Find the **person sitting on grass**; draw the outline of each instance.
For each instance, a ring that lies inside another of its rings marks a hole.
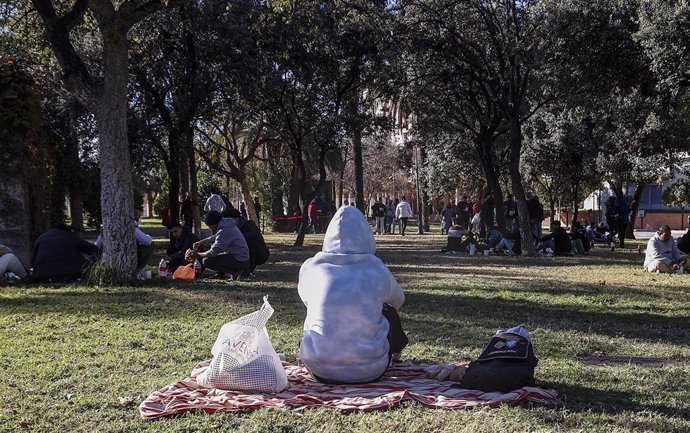
[[[592,235],[593,233],[593,241],[597,243],[605,243],[610,245],[612,243],[613,235],[608,226],[604,222],[600,222],[594,229]]]
[[[193,243],[193,251],[186,256],[188,261],[199,259],[204,269],[211,269],[217,272],[217,276],[228,276],[234,279],[239,279],[241,275],[249,272],[250,264],[249,248],[244,237],[235,223],[231,218],[223,218],[218,211],[212,211],[205,215],[205,222],[212,232],[212,236]],[[205,247],[210,247],[206,252],[200,252]]]
[[[550,226],[550,234],[539,239],[538,249],[543,250],[550,248],[553,252],[555,256],[572,255],[572,249],[571,238],[561,224],[559,220],[554,220]]]
[[[690,217],[688,217],[688,228],[686,232],[677,241],[677,246],[678,250],[682,252],[684,254],[690,254]]]
[[[20,261],[8,246],[0,244],[0,285],[3,285],[14,278],[14,276],[21,278],[25,278],[28,274],[28,273]]]
[[[447,243],[446,247],[442,248],[440,252],[447,253],[445,252],[453,253],[462,252],[463,250],[461,245],[462,237],[468,234],[470,231],[458,225],[454,225],[449,228],[447,235]]]
[[[54,225],[52,229],[40,235],[34,244],[31,255],[31,262],[33,270],[32,274],[34,281],[66,281],[75,280],[82,277],[89,265],[93,263],[94,257],[99,251],[98,247],[88,242],[77,235],[73,227],[61,223]]]
[[[307,309],[303,338],[300,345],[299,357],[316,380],[326,383],[363,383],[375,381],[383,375],[392,360],[396,360],[409,340],[403,331],[397,311],[403,306],[405,297],[402,289],[387,267],[375,254],[376,245],[372,232],[364,216],[354,207],[344,206],[337,211],[327,228],[321,252],[304,262],[299,273],[298,292]]]
[[[502,240],[503,236],[498,226],[494,225],[487,233],[486,240],[487,244],[490,249],[495,249],[500,242]]]
[[[510,230],[500,241],[496,246],[495,251],[498,253],[506,252],[512,256],[521,254],[521,236],[519,228],[519,223],[517,218],[512,218]]]
[[[257,266],[266,263],[270,255],[270,251],[258,226],[252,220],[244,218],[238,210],[233,208],[228,213],[228,217],[233,219],[235,223],[244,237],[249,249],[250,263],[249,272],[242,276],[255,276],[255,270]]]
[[[177,268],[187,263],[185,255],[188,250],[193,248],[193,244],[197,241],[197,237],[194,235],[189,227],[183,226],[180,224],[171,227],[170,241],[166,250],[166,254],[165,258],[168,262],[169,272],[174,273]]]
[[[571,240],[572,250],[573,254],[582,255],[590,254],[589,253],[591,246],[587,233],[585,229],[579,221],[573,221],[570,234]]]
[[[686,258],[680,253],[672,236],[670,227],[667,225],[662,225],[659,229],[649,240],[647,245],[644,266],[645,271],[649,272],[666,273],[672,273],[677,271],[686,264]]]

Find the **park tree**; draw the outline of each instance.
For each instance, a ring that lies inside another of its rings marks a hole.
[[[129,45],[128,34],[131,28],[163,7],[163,1],[128,0],[115,4],[110,0],[76,0],[69,8],[49,0],[31,0],[32,5],[44,23],[45,35],[63,71],[65,84],[88,110],[94,114],[97,123],[101,180],[101,204],[103,216],[103,228],[104,248],[100,263],[111,269],[115,276],[122,278],[131,274],[136,264],[136,245],[131,227],[133,202],[131,169],[127,135]],[[70,36],[87,33],[95,41],[87,48],[98,47],[95,57],[87,59],[87,55],[94,55],[92,48],[81,52],[82,44]]]
[[[683,212],[686,208],[690,206],[690,176],[685,175],[672,185],[664,190],[662,198],[664,203],[668,206],[680,207]],[[681,226],[683,226],[684,220],[683,215],[681,215]]]
[[[275,5],[265,10],[265,16],[257,27],[259,48],[256,62],[264,62],[262,68],[266,73],[261,89],[262,109],[266,120],[274,130],[279,140],[289,147],[293,166],[293,177],[303,215],[301,228],[294,245],[302,245],[307,226],[307,204],[321,194],[327,177],[327,161],[331,152],[340,152],[346,133],[344,118],[352,93],[359,90],[354,64],[356,60],[347,54],[354,40],[343,19],[348,12],[349,5],[339,2],[323,3],[293,3],[289,5]],[[318,38],[319,44],[310,43]]]
[[[45,228],[47,216],[44,205],[47,194],[45,168],[48,164],[46,142],[41,132],[44,127],[41,116],[41,98],[36,84],[29,74],[14,63],[0,64],[0,133],[3,138],[3,149],[0,153],[0,162],[3,168],[3,174],[0,178],[0,228],[0,242],[13,249],[24,265],[28,268],[32,240]]]
[[[600,186],[602,175],[597,164],[599,153],[600,141],[594,134],[595,121],[587,111],[581,107],[567,108],[560,104],[554,104],[541,111],[526,124],[525,129],[526,148],[523,157],[523,162],[528,179],[538,186],[539,193],[548,203],[553,221],[556,204],[562,200],[570,205],[572,212],[572,220],[578,220],[579,205],[590,192]]]

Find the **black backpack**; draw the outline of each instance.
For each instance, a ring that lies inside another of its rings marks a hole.
[[[489,392],[497,391],[508,392],[527,386],[535,386],[534,371],[538,361],[534,354],[531,342],[524,336],[512,333],[505,332],[494,335],[477,360],[471,362],[459,386],[466,389],[474,389]]]

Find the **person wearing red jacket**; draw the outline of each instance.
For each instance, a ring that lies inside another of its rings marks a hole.
[[[309,224],[307,228],[307,232],[318,233],[318,225],[319,211],[316,202],[316,200],[312,200],[308,206],[307,210],[309,219]]]

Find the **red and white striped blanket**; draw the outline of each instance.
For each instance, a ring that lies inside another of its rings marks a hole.
[[[243,392],[204,388],[198,385],[195,378],[207,368],[208,361],[196,366],[189,378],[167,386],[153,393],[140,404],[139,408],[142,418],[149,419],[182,414],[189,411],[203,411],[209,413],[217,411],[236,411],[268,407],[273,408],[300,409],[320,407],[331,407],[345,412],[358,411],[369,411],[388,407],[404,400],[413,400],[431,408],[455,409],[486,406],[493,407],[527,401],[545,404],[552,404],[558,402],[556,390],[533,387],[526,387],[507,393],[493,392],[489,393],[452,387],[453,383],[426,378],[425,373],[431,364],[413,364],[408,362],[393,364],[380,381],[359,385],[333,385],[316,382],[304,367],[284,362],[288,378],[288,386],[283,392],[274,394],[250,394]]]

